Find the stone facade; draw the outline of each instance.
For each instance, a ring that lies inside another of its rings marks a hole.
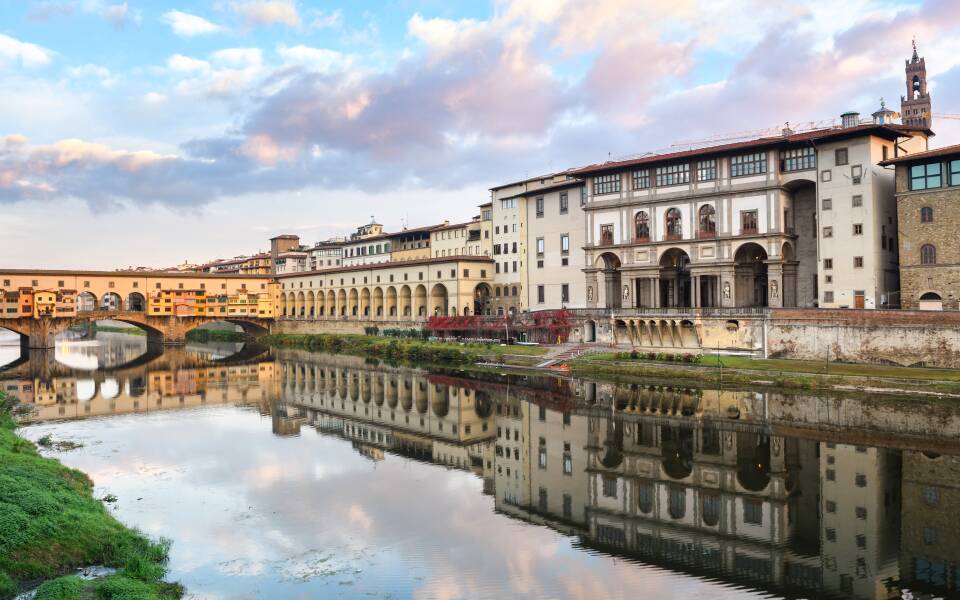
[[[899,227],[899,250],[901,306],[908,309],[960,309],[960,247],[957,243],[956,233],[960,227],[960,175],[951,175],[951,166],[960,172],[960,146],[953,152],[944,154],[943,150],[913,155],[896,160],[897,212]],[[926,165],[938,165],[942,172],[940,179],[941,187],[919,190],[912,190],[910,174],[913,167],[922,168]],[[929,247],[934,249],[931,255]]]

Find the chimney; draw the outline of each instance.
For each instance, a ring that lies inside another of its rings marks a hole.
[[[855,127],[859,125],[859,113],[855,111],[847,111],[841,115],[841,124],[843,128]]]

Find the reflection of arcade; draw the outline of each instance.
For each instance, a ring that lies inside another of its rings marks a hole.
[[[477,389],[475,383],[468,380],[434,376],[416,371],[373,367],[354,357],[325,357],[322,364],[304,357],[302,361],[292,360],[281,363],[280,403],[273,411],[275,432],[287,435],[298,433],[301,424],[308,423],[322,432],[338,435],[353,442],[354,448],[372,460],[382,460],[385,452],[481,472],[484,447],[492,436],[491,402],[486,391]]]
[[[172,409],[217,404],[229,404],[269,406],[277,396],[275,369],[275,363],[271,360],[246,363],[192,368],[165,369],[163,365],[145,366],[120,372],[98,372],[86,374],[60,376],[47,379],[10,379],[0,381],[0,388],[20,403],[33,405],[34,410],[23,418],[24,422],[36,422],[54,419],[77,418]]]

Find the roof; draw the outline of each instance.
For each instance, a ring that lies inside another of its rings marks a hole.
[[[544,174],[537,176],[527,178],[520,180],[498,185],[490,188],[490,191],[494,191],[508,187],[518,185],[535,181],[551,179],[560,175],[568,175],[577,170],[575,167],[567,170],[557,172]]]
[[[954,155],[960,157],[960,144],[959,144],[922,152],[903,155],[883,161],[880,164],[884,166],[899,164],[937,157],[953,156]]]
[[[909,136],[919,129],[898,125],[879,125],[871,123],[850,127],[837,127],[779,136],[767,137],[707,147],[660,154],[652,154],[638,158],[600,163],[571,171],[571,175],[586,175],[628,167],[659,163],[685,158],[719,155],[738,150],[757,149],[810,142],[837,140],[864,135],[874,135],[894,140],[900,137]],[[920,130],[931,134],[930,130]]]
[[[299,236],[292,234],[283,234],[270,238],[271,240],[284,239],[294,239],[299,240]]]
[[[583,179],[571,179],[566,181],[523,192],[518,195],[521,197],[532,196],[568,188],[581,186],[585,183]]]
[[[391,233],[385,233],[383,237],[394,237],[406,234],[413,233],[427,232],[446,227],[446,224],[436,224],[434,225],[426,226],[415,228],[410,228]]]
[[[468,221],[466,222],[458,223],[441,226],[437,227],[434,231],[440,231],[456,229],[465,228],[478,222],[476,221]]]
[[[474,262],[495,263],[494,259],[486,256],[475,256],[457,255],[459,256],[421,259],[398,261],[394,261],[348,267],[339,267],[327,269],[280,274],[276,275],[277,280],[286,278],[333,274],[372,270],[379,270],[391,268],[400,268],[412,266],[419,266],[457,262]]]
[[[235,279],[241,280],[256,279],[260,280],[269,278],[264,276],[186,271],[188,272],[172,271],[113,271],[46,269],[19,269],[0,269],[0,275],[17,275],[26,276],[30,275],[43,276],[85,276],[119,278],[157,278],[176,279],[181,278],[186,279],[190,278],[199,279],[222,279],[226,280]]]

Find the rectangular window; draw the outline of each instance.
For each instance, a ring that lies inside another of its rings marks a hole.
[[[572,497],[568,494],[563,494],[563,517],[569,519],[572,517]]]
[[[862,165],[855,165],[851,167],[851,174],[852,184],[857,185],[861,184],[862,176]]]
[[[863,257],[861,256],[855,256],[853,259],[853,264],[854,268],[862,268],[863,266]]]
[[[542,196],[536,198],[535,204],[536,208],[536,217],[544,217],[544,199]]]
[[[744,522],[748,524],[758,525],[762,525],[763,519],[763,505],[761,501],[757,500],[744,500]]]
[[[815,151],[811,146],[780,151],[780,168],[781,172],[792,172],[815,169],[816,163]]]
[[[852,198],[852,206],[855,207],[861,207],[863,203],[863,199],[862,195],[854,195]]]
[[[616,498],[617,496],[617,479],[613,477],[603,477],[602,482],[603,497]]]
[[[580,191],[580,203],[581,207],[582,207],[586,206],[587,202],[587,197],[586,188],[581,186]]]
[[[758,214],[756,210],[751,210],[749,211],[741,211],[741,235],[758,234]]]
[[[561,284],[561,303],[569,303],[569,284]]]
[[[859,223],[855,223],[857,224],[853,224],[853,235],[862,235],[863,233],[863,224]]]
[[[731,177],[737,177],[754,175],[767,173],[767,162],[766,153],[760,152],[731,157]]]
[[[544,238],[536,238],[536,250],[538,256],[544,256],[545,247]]]
[[[920,190],[938,188],[942,186],[942,167],[940,162],[912,166],[910,172],[911,190]]]
[[[690,168],[689,163],[680,163],[656,168],[656,183],[657,187],[663,187],[675,185],[685,184],[689,183]]]
[[[537,285],[537,300],[539,304],[543,304],[545,301],[545,285]]]
[[[832,199],[827,198],[822,200],[822,210],[826,211],[827,210],[831,210],[832,208]]]
[[[833,268],[833,263],[832,258],[827,258],[823,259],[823,268],[828,270]]]
[[[821,172],[821,181],[825,183],[828,182],[832,181],[832,174],[831,170],[825,170]]]
[[[569,240],[569,234],[561,234],[560,240],[561,242],[561,254],[568,254],[570,245]]]
[[[501,207],[504,209],[513,209],[517,208],[517,198],[512,198],[506,199],[501,200]]]
[[[712,181],[716,179],[716,162],[715,158],[710,160],[705,160],[697,162],[697,181]]]
[[[954,186],[960,186],[960,159],[948,162],[948,166],[950,181],[949,185]]]
[[[649,189],[650,185],[650,178],[649,169],[635,170],[632,175],[633,183],[633,190]],[[957,184],[960,184],[959,180]]]
[[[833,230],[832,226],[827,226],[823,228],[823,238],[828,238],[832,237]]]
[[[621,188],[621,179],[619,174],[611,174],[611,175],[594,176],[593,184],[594,188],[593,191],[594,195],[599,195],[603,194],[616,193],[620,192]]]
[[[559,196],[559,210],[560,214],[566,214],[568,211],[568,192],[561,192]]]
[[[600,244],[605,246],[614,244],[614,237],[613,224],[602,224],[600,227]]]
[[[835,150],[835,165],[837,166],[848,165],[848,148],[840,148]]]

